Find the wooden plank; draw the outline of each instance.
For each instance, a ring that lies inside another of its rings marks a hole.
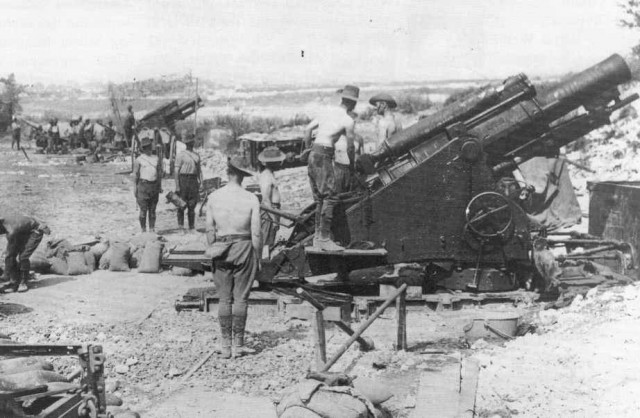
[[[440,371],[426,371],[421,374],[419,387],[416,399],[416,406],[410,416],[412,418],[439,417],[437,418],[453,418],[457,416],[458,412],[458,400],[460,392],[460,363],[445,365]]]
[[[471,418],[475,417],[475,406],[478,381],[480,367],[478,359],[466,358],[462,363],[462,373],[461,388],[458,406],[458,417]]]
[[[396,299],[396,306],[397,328],[397,337],[396,350],[406,350],[407,346],[406,321],[406,291],[400,294]]]
[[[313,247],[305,247],[305,252],[309,254],[339,256],[347,257],[350,256],[374,256],[376,257],[385,256],[389,253],[383,248],[369,250],[347,249],[340,251],[327,251]]]
[[[314,338],[315,338],[315,348],[316,370],[321,371],[326,362],[326,346],[325,327],[323,313],[321,310],[316,310],[315,315],[314,321],[312,322]]]

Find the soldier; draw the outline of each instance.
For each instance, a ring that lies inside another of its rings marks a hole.
[[[393,111],[397,106],[397,104],[393,97],[385,93],[382,93],[372,96],[369,101],[376,109],[377,114],[381,116],[378,122],[377,137],[377,145],[380,145],[394,134],[402,130],[402,126],[400,122]]]
[[[269,208],[281,209],[281,198],[277,181],[274,174],[274,170],[280,166],[287,156],[276,146],[271,146],[264,149],[258,156],[262,169],[259,177],[259,181],[262,198],[262,205]],[[266,251],[271,249],[275,242],[276,235],[279,228],[278,223],[280,218],[276,215],[264,212],[262,215],[262,223],[261,227],[263,242],[263,246]]]
[[[195,140],[194,134],[189,134],[185,140],[186,150],[178,153],[175,162],[175,191],[187,204],[189,232],[193,232],[195,228],[195,208],[199,199],[199,193],[201,173],[201,163],[199,155],[193,151]],[[184,233],[184,216],[185,208],[179,208],[177,212],[177,218],[179,227]]]
[[[115,129],[113,126],[113,121],[109,120],[105,129],[104,136],[104,142],[107,144],[111,144],[114,142],[116,131],[115,133]]]
[[[358,87],[348,85],[341,90],[342,98],[340,106],[329,109],[310,122],[305,131],[305,145],[308,149],[311,145],[311,132],[317,128],[316,138],[308,158],[308,172],[310,183],[316,206],[315,232],[313,242],[314,247],[329,251],[340,251],[345,249],[337,244],[331,239],[331,228],[334,208],[337,203],[334,167],[334,145],[339,139],[341,135],[345,135],[347,143],[346,149],[349,162],[349,170],[353,171],[355,160],[354,135],[354,120],[349,114],[355,107],[359,93]]]
[[[254,278],[259,268],[259,256],[261,252],[260,211],[258,197],[242,188],[242,181],[245,176],[251,176],[252,173],[242,168],[242,161],[238,156],[228,160],[227,172],[229,180],[227,184],[211,194],[206,207],[207,240],[210,245],[206,253],[212,260],[213,279],[215,283],[219,298],[218,318],[222,336],[221,349],[221,357],[227,359],[231,357],[231,343],[233,338],[234,355],[237,357],[252,351],[244,348],[244,334],[247,315],[247,303]]]
[[[13,150],[14,146],[14,142],[16,145],[16,150],[20,150],[21,128],[20,124],[16,116],[13,116],[12,119],[11,127],[12,135],[12,140],[11,147]]]
[[[135,177],[135,188],[134,192],[139,208],[139,220],[142,232],[146,232],[146,222],[148,214],[149,227],[151,232],[155,232],[156,208],[160,191],[160,185],[161,179],[158,172],[158,157],[152,154],[152,140],[146,137],[141,144],[142,154],[135,160],[133,172]]]
[[[52,118],[48,130],[48,141],[47,154],[52,152],[56,153],[60,151],[61,143],[60,133],[59,128],[57,124],[58,122],[57,118]]]
[[[1,293],[8,290],[23,292],[28,290],[27,282],[29,278],[30,267],[30,263],[29,259],[40,243],[44,234],[50,234],[49,228],[45,225],[30,217],[19,215],[0,217],[0,234],[7,234],[7,246],[5,256],[5,270],[4,281],[11,281],[0,289]]]
[[[134,114],[132,109],[132,105],[128,105],[128,112],[123,125],[124,132],[126,144],[128,146],[130,146],[135,135],[136,122]],[[139,146],[141,144],[136,144]]]

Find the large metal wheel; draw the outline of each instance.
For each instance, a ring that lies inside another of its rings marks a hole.
[[[482,241],[495,239],[504,237],[510,229],[513,224],[513,214],[508,199],[499,193],[491,192],[484,192],[473,197],[465,209],[466,227],[471,233]]]

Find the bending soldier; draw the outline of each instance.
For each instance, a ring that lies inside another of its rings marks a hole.
[[[175,192],[187,203],[188,219],[189,232],[195,230],[195,208],[199,199],[199,194],[201,171],[201,164],[199,155],[193,151],[195,140],[194,134],[190,134],[184,141],[187,149],[179,153],[176,158],[175,165]],[[180,229],[184,231],[184,216],[185,208],[179,208],[177,212],[177,220]]]
[[[23,292],[28,290],[27,282],[29,278],[30,266],[30,258],[40,243],[44,234],[50,234],[49,228],[45,225],[30,217],[18,215],[0,218],[0,234],[6,234],[7,238],[7,245],[5,257],[5,272],[4,281],[9,280],[10,282],[2,287],[0,291],[4,292],[8,290]]]
[[[253,175],[242,168],[242,159],[235,157],[228,161],[227,175],[229,179],[228,184],[212,193],[206,206],[207,232],[207,240],[210,246],[206,253],[212,260],[213,277],[219,298],[218,318],[222,336],[221,349],[221,356],[226,359],[231,357],[231,343],[233,338],[234,356],[240,356],[252,351],[243,347],[245,326],[247,317],[247,303],[254,278],[258,270],[261,250],[260,214],[259,201],[255,195],[245,190],[241,185],[244,177]]]
[[[142,154],[136,159],[134,164],[135,188],[134,194],[136,198],[139,209],[139,220],[142,231],[146,233],[147,217],[150,231],[155,232],[156,212],[156,208],[160,191],[160,185],[161,179],[158,172],[158,157],[152,154],[152,143],[151,139],[145,138],[141,144]]]

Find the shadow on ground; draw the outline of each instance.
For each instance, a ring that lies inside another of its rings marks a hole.
[[[29,282],[29,287],[32,289],[44,288],[47,287],[52,286],[66,282],[76,280],[76,278],[69,276],[52,276],[48,277],[40,278],[37,280]]]
[[[5,317],[13,315],[28,313],[33,311],[33,309],[29,307],[20,304],[10,303],[0,303],[0,316]]]

